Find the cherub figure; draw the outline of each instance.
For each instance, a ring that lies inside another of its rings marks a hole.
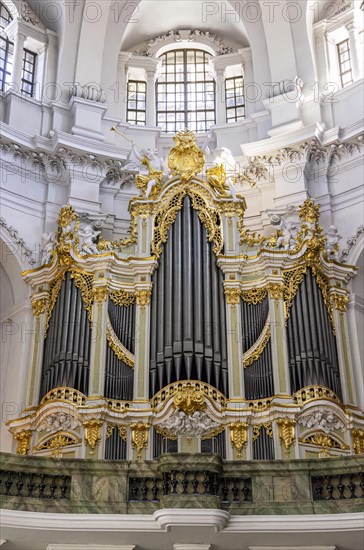
[[[138,174],[136,177],[136,186],[141,190],[143,195],[147,198],[149,197],[153,199],[157,197],[160,191],[163,180],[169,175],[168,169],[163,159],[158,156],[158,150],[149,148],[147,149],[143,149],[139,154],[133,142],[132,147],[133,153],[142,165],[146,166],[148,172],[145,174]]]
[[[291,250],[295,247],[296,243],[297,236],[299,231],[298,225],[293,221],[286,221],[282,220],[281,226],[279,230],[278,229],[279,235],[277,241],[277,248],[282,248],[285,250]]]
[[[99,252],[97,247],[96,238],[100,235],[101,231],[95,231],[89,223],[83,228],[79,230],[79,235],[82,239],[81,244],[81,249],[83,253],[90,254],[96,254]]]
[[[331,225],[328,230],[326,234],[325,253],[328,259],[337,259],[338,255],[339,246],[339,242],[342,237],[338,234],[338,230],[335,225]]]

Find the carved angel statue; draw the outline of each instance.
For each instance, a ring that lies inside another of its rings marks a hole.
[[[325,248],[325,253],[328,259],[338,259],[339,243],[342,237],[338,234],[338,230],[335,225],[331,225],[325,235],[326,239]]]
[[[237,200],[236,192],[232,180],[235,176],[236,172],[236,162],[231,152],[228,148],[223,147],[215,149],[211,154],[209,148],[208,151],[214,164],[213,167],[206,170],[208,183],[217,190],[221,194],[226,196],[230,193],[234,200]]]
[[[209,432],[216,428],[218,424],[210,419],[206,414],[200,411],[194,411],[190,416],[183,411],[177,411],[172,415],[162,424],[159,426],[172,435],[177,436],[192,437],[196,437]]]
[[[99,253],[96,241],[97,237],[100,235],[101,231],[94,230],[91,224],[87,224],[82,228],[79,229],[79,237],[81,238],[80,247],[82,252],[86,254],[95,254]]]
[[[42,250],[41,251],[41,265],[45,265],[50,263],[51,262],[53,253],[55,236],[53,232],[49,233],[43,233],[41,239]]]
[[[340,418],[330,411],[316,411],[309,414],[300,419],[299,423],[309,428],[313,428],[321,430],[328,433],[334,430],[341,430],[345,427],[343,422],[340,419]]]
[[[297,236],[299,231],[299,225],[293,221],[287,221],[282,219],[280,227],[277,231],[278,235],[276,248],[282,248],[285,250],[291,250],[295,247],[296,243]]]
[[[138,174],[136,177],[136,186],[141,190],[143,195],[147,198],[150,196],[153,199],[157,197],[160,191],[163,180],[168,177],[169,173],[168,169],[163,159],[159,157],[158,150],[149,148],[147,149],[143,149],[140,154],[136,149],[134,141],[132,147],[132,151],[141,164],[147,168],[147,173],[143,174]]]

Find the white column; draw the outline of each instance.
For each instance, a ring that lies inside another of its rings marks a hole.
[[[118,114],[120,117],[122,122],[126,122],[127,102],[127,90],[128,86],[127,71],[127,65],[132,55],[132,52],[120,52],[118,58],[118,72],[117,72],[119,84],[121,110]]]
[[[355,81],[360,78],[360,65],[358,57],[357,38],[357,24],[353,21],[346,26],[349,36],[349,40],[350,54],[352,70],[353,80]]]
[[[47,37],[48,37],[46,53],[45,68],[43,85],[42,94],[42,99],[47,102],[48,102],[56,98],[56,88],[57,66],[57,36],[53,31],[47,30]]]
[[[215,70],[216,92],[215,96],[216,106],[216,125],[222,125],[226,124],[226,113],[225,90],[225,70],[220,68]]]
[[[12,83],[18,87],[18,91],[21,92],[21,84],[23,64],[23,53],[24,45],[26,38],[24,34],[18,32],[14,39],[14,51],[12,72],[11,79]]]
[[[244,87],[254,84],[254,76],[252,60],[251,49],[249,48],[238,49],[238,52],[241,56],[242,60]],[[245,97],[245,117],[247,118],[251,113],[257,111],[256,106],[254,101],[246,101]]]
[[[156,76],[156,69],[152,70],[146,70],[147,80],[147,87],[146,110],[146,125],[150,127],[156,126],[156,92],[155,88]]]

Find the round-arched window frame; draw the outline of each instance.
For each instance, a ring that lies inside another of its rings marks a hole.
[[[215,94],[215,82],[211,74],[209,65],[212,55],[203,50],[193,49],[178,49],[169,51],[160,56],[161,62],[161,72],[156,84],[157,120],[157,126],[161,127],[163,132],[174,133],[187,129],[196,132],[206,132],[216,121]]]

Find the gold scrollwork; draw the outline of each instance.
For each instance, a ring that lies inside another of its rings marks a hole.
[[[299,286],[303,280],[305,274],[307,269],[305,265],[299,265],[293,269],[284,271],[284,289],[285,311],[285,316],[287,321],[290,314],[290,309],[297,292]]]
[[[85,431],[85,439],[91,450],[89,455],[93,456],[95,451],[96,445],[99,445],[101,441],[101,428],[103,421],[99,419],[92,419],[84,423]]]
[[[119,436],[122,440],[127,441],[127,427],[125,426],[117,426],[119,434]],[[106,439],[109,439],[111,436],[116,425],[114,424],[107,424],[106,431]]]
[[[226,298],[227,305],[228,304],[233,305],[237,305],[241,302],[240,301],[241,292],[239,288],[232,288],[228,287],[228,288],[225,287],[224,291]]]
[[[105,302],[108,294],[108,286],[97,286],[99,287],[94,287],[92,291],[93,293],[93,298],[95,302],[100,303]]]
[[[243,359],[243,364],[244,368],[248,367],[258,360],[263,352],[271,337],[271,332],[269,319],[264,328],[261,336],[257,342],[244,354]]]
[[[110,321],[108,321],[106,335],[108,344],[117,357],[127,365],[133,368],[135,362],[134,355],[125,348],[116,335],[111,325]]]
[[[88,317],[91,322],[92,320],[92,309],[94,300],[93,283],[94,276],[83,271],[78,269],[71,269],[71,279],[73,279],[76,287],[80,290],[81,295],[85,308],[88,313]]]
[[[364,453],[364,430],[358,429],[353,429],[352,431],[353,443],[353,447],[355,454],[358,454],[363,455]]]
[[[168,157],[168,166],[174,175],[180,177],[183,183],[187,183],[198,174],[202,171],[205,161],[203,152],[198,147],[196,143],[196,138],[193,132],[186,130],[185,131],[177,133],[173,138],[175,145],[171,150]]]
[[[158,259],[163,249],[163,244],[167,241],[169,229],[175,220],[178,213],[182,208],[183,204],[183,200],[186,195],[190,197],[192,206],[197,212],[200,220],[205,227],[207,232],[209,241],[214,243],[213,250],[215,254],[221,253],[223,247],[222,228],[222,223],[221,216],[217,209],[208,192],[199,185],[192,183],[187,187],[183,183],[172,188],[171,193],[167,195],[158,209],[154,221],[154,233],[152,243],[152,253]]]
[[[18,442],[17,445],[16,453],[23,456],[28,455],[30,451],[32,432],[31,430],[24,430],[13,434],[14,435],[14,439]]]
[[[250,304],[257,305],[257,304],[262,302],[267,296],[268,291],[266,287],[262,288],[254,288],[247,290],[242,291],[241,294],[242,299],[246,302]]]
[[[269,283],[268,286],[268,291],[271,298],[277,301],[283,299],[284,293],[284,285],[276,283]]]
[[[127,292],[121,289],[116,291],[112,291],[108,294],[111,300],[114,304],[122,307],[126,307],[130,306],[135,302],[136,296],[134,292]]]
[[[141,458],[142,450],[148,446],[148,436],[150,428],[149,424],[138,422],[139,423],[134,423],[130,425],[132,432],[132,445],[137,451],[137,459]]]
[[[33,314],[35,317],[39,317],[46,311],[47,305],[47,300],[46,298],[42,298],[38,299],[34,298],[36,299],[32,299],[32,308]]]
[[[333,296],[334,305],[335,309],[339,311],[340,313],[344,313],[346,310],[347,305],[349,300],[348,296],[345,294],[341,294],[335,293],[331,296]]]
[[[50,296],[48,305],[47,310],[45,326],[45,332],[44,336],[46,337],[48,331],[49,325],[53,310],[55,306],[62,284],[65,279],[66,274],[66,270],[64,267],[57,275],[54,280],[50,284],[50,290],[49,294]]]
[[[206,405],[204,395],[203,393],[192,386],[187,386],[178,391],[174,398],[173,404],[174,408],[179,409],[189,415],[197,411],[202,411],[206,409]]]
[[[81,440],[67,433],[59,433],[36,446],[37,451],[47,450],[52,452],[52,456],[56,458],[62,458],[64,448],[69,446],[78,444]]]
[[[144,289],[142,290],[138,290],[136,294],[136,301],[138,306],[144,307],[150,304],[150,302],[152,294],[152,290],[150,289]]]
[[[288,452],[290,446],[294,443],[295,439],[295,426],[296,422],[294,420],[287,418],[277,420],[277,424],[279,428],[279,436],[283,443]]]
[[[247,444],[248,438],[247,434],[248,432],[248,424],[241,422],[234,422],[229,424],[230,432],[230,438],[231,446],[238,451],[237,458],[241,458],[243,447]]]
[[[316,433],[309,435],[302,440],[300,439],[301,443],[313,445],[321,447],[321,451],[320,456],[325,457],[329,456],[330,452],[330,449],[345,450],[349,448],[349,447],[338,441],[329,435],[323,432],[316,432]]]
[[[252,247],[257,245],[261,245],[265,242],[267,241],[267,237],[263,235],[261,235],[255,232],[251,232],[250,230],[241,230],[240,233],[241,239],[240,243],[243,244],[247,244],[247,245]]]
[[[261,432],[261,429],[264,428],[268,437],[273,438],[273,427],[271,422],[266,422],[268,423],[257,424],[259,425],[253,425],[252,430],[252,441],[254,442],[259,436]]]

